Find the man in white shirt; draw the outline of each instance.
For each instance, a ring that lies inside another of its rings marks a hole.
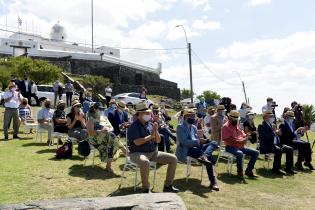
[[[109,103],[111,99],[112,90],[108,84],[105,88],[105,95],[107,108],[109,108]]]
[[[274,100],[270,97],[268,97],[267,100],[267,104],[262,107],[262,114],[265,113],[265,112],[273,109],[272,105],[273,101]]]
[[[20,93],[16,91],[17,88],[15,83],[14,82],[10,82],[8,86],[9,90],[4,93],[3,96],[5,109],[4,116],[3,124],[4,136],[5,140],[8,140],[8,131],[10,122],[13,117],[13,127],[14,131],[13,135],[13,139],[18,139],[19,123],[19,117],[18,108],[23,98]]]
[[[37,96],[38,90],[37,86],[34,81],[31,81],[31,97],[33,97],[36,101],[37,106],[39,106],[39,100]]]
[[[206,136],[209,137],[210,137],[211,131],[211,119],[212,115],[216,114],[215,113],[215,110],[213,106],[210,106],[208,109],[207,115],[205,116],[204,121],[205,126],[206,130]]]
[[[49,146],[52,142],[51,136],[53,128],[52,121],[54,111],[55,110],[51,109],[51,101],[48,99],[47,98],[44,102],[44,107],[38,112],[37,116],[38,122],[41,128],[48,130],[48,140],[47,142]]]

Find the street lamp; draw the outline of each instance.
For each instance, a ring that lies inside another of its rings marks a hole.
[[[176,25],[176,27],[181,27],[183,29],[185,36],[186,43],[188,51],[189,61],[190,78],[190,91],[191,103],[193,103],[193,88],[192,73],[192,69],[191,54],[191,43],[188,43],[187,38],[187,36],[185,28],[183,25]]]
[[[237,75],[239,78],[242,84],[243,91],[245,99],[246,104],[248,104],[249,103],[246,92],[245,85],[244,81],[243,81],[239,72],[235,71],[233,71],[236,75],[237,73]]]

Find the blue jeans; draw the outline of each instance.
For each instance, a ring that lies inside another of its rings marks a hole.
[[[187,156],[189,156],[193,158],[198,158],[204,155],[206,155],[209,161],[213,162],[212,153],[218,146],[217,142],[213,141],[210,142],[202,145],[201,145],[198,147],[193,147],[188,150]],[[216,181],[214,174],[213,167],[211,164],[205,164],[209,180],[213,185]]]
[[[165,128],[160,128],[159,131],[159,133],[163,135],[164,137],[164,142],[166,149],[167,152],[170,152],[170,138],[172,138],[173,140],[174,137],[172,133],[171,133],[169,129]]]
[[[236,157],[237,167],[237,172],[239,173],[243,172],[243,164],[244,154],[250,156],[250,160],[247,167],[246,172],[251,172],[254,168],[255,163],[258,157],[259,153],[257,150],[250,148],[239,148],[228,146],[226,146],[225,150],[230,153],[232,154]]]

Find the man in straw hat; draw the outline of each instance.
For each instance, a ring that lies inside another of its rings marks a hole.
[[[128,148],[130,152],[130,156],[131,160],[138,164],[140,168],[142,183],[143,192],[147,193],[150,192],[150,185],[148,180],[150,167],[150,161],[152,161],[163,164],[168,164],[167,171],[166,179],[164,183],[164,192],[178,192],[179,190],[172,186],[175,174],[177,162],[177,159],[175,155],[162,152],[156,150],[156,145],[161,142],[161,138],[158,132],[158,127],[157,123],[152,123],[152,129],[150,129],[148,125],[151,120],[151,110],[147,107],[146,103],[140,103],[136,105],[137,119],[131,125],[127,132]]]
[[[245,147],[245,145],[248,139],[245,133],[240,129],[239,124],[239,112],[235,110],[231,110],[228,116],[228,121],[223,125],[222,130],[222,140],[224,141],[225,145],[225,150],[229,153],[233,154],[236,157],[237,167],[238,176],[243,179],[244,178],[243,169],[243,165],[244,155],[246,155],[250,156],[250,160],[247,167],[245,171],[245,174],[249,177],[259,177],[253,172],[254,166],[258,157],[259,153],[257,150],[250,148]]]
[[[293,164],[293,151],[292,147],[282,144],[281,145],[279,137],[280,131],[276,129],[274,124],[274,116],[272,111],[270,110],[264,112],[263,116],[263,120],[262,124],[258,126],[259,137],[260,141],[260,152],[261,154],[265,154],[274,153],[274,159],[272,171],[276,174],[283,175],[285,174],[280,170],[281,166],[281,159],[282,153],[286,153],[286,165],[285,170],[288,174],[292,174],[296,173],[292,170]]]
[[[15,90],[17,90],[16,84],[14,82],[10,82],[8,86],[8,91],[6,91],[3,95],[5,109],[4,113],[3,126],[4,136],[5,140],[8,140],[8,131],[11,120],[13,119],[13,127],[14,131],[13,136],[14,139],[19,138],[18,136],[19,126],[19,117],[18,108],[23,98],[21,94]]]
[[[49,130],[48,131],[48,138],[47,143],[49,146],[52,142],[51,136],[53,127],[52,122],[53,115],[53,111],[51,108],[51,101],[48,99],[47,98],[44,102],[44,107],[38,112],[37,117],[38,122],[40,127],[43,129]]]
[[[196,120],[196,112],[192,109],[185,109],[183,113],[184,120],[182,124],[177,126],[176,132],[177,136],[177,142],[176,155],[179,161],[186,163],[187,159],[187,156],[198,159],[201,163],[205,164],[207,171],[210,183],[210,189],[218,191],[219,189],[216,178],[214,172],[212,163],[213,159],[212,158],[212,154],[213,150],[217,148],[218,146],[217,142],[213,141],[209,142],[204,141],[200,139],[197,132],[197,128],[194,124]]]
[[[106,109],[104,114],[108,117],[109,113],[114,113],[114,112],[117,108],[117,103],[115,99],[112,99],[109,103],[109,107]]]
[[[224,105],[218,105],[217,108],[217,113],[212,116],[211,119],[211,139],[217,141],[219,144],[221,140],[221,129],[223,125],[227,120],[226,114],[226,110]]]
[[[281,133],[280,139],[282,144],[284,144],[290,146],[294,149],[298,149],[298,156],[297,161],[295,165],[298,170],[304,170],[303,165],[302,167],[302,162],[304,162],[304,166],[308,167],[310,170],[314,170],[314,169],[311,163],[312,159],[311,160],[312,155],[310,143],[300,140],[300,136],[303,135],[306,130],[306,128],[304,127],[294,128],[293,122],[295,116],[293,111],[287,111],[284,115],[284,123],[279,126]]]

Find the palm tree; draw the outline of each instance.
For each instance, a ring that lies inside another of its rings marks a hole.
[[[303,115],[304,121],[306,125],[311,126],[314,122],[315,124],[315,107],[313,105],[309,105],[305,104],[307,105],[303,105]]]

